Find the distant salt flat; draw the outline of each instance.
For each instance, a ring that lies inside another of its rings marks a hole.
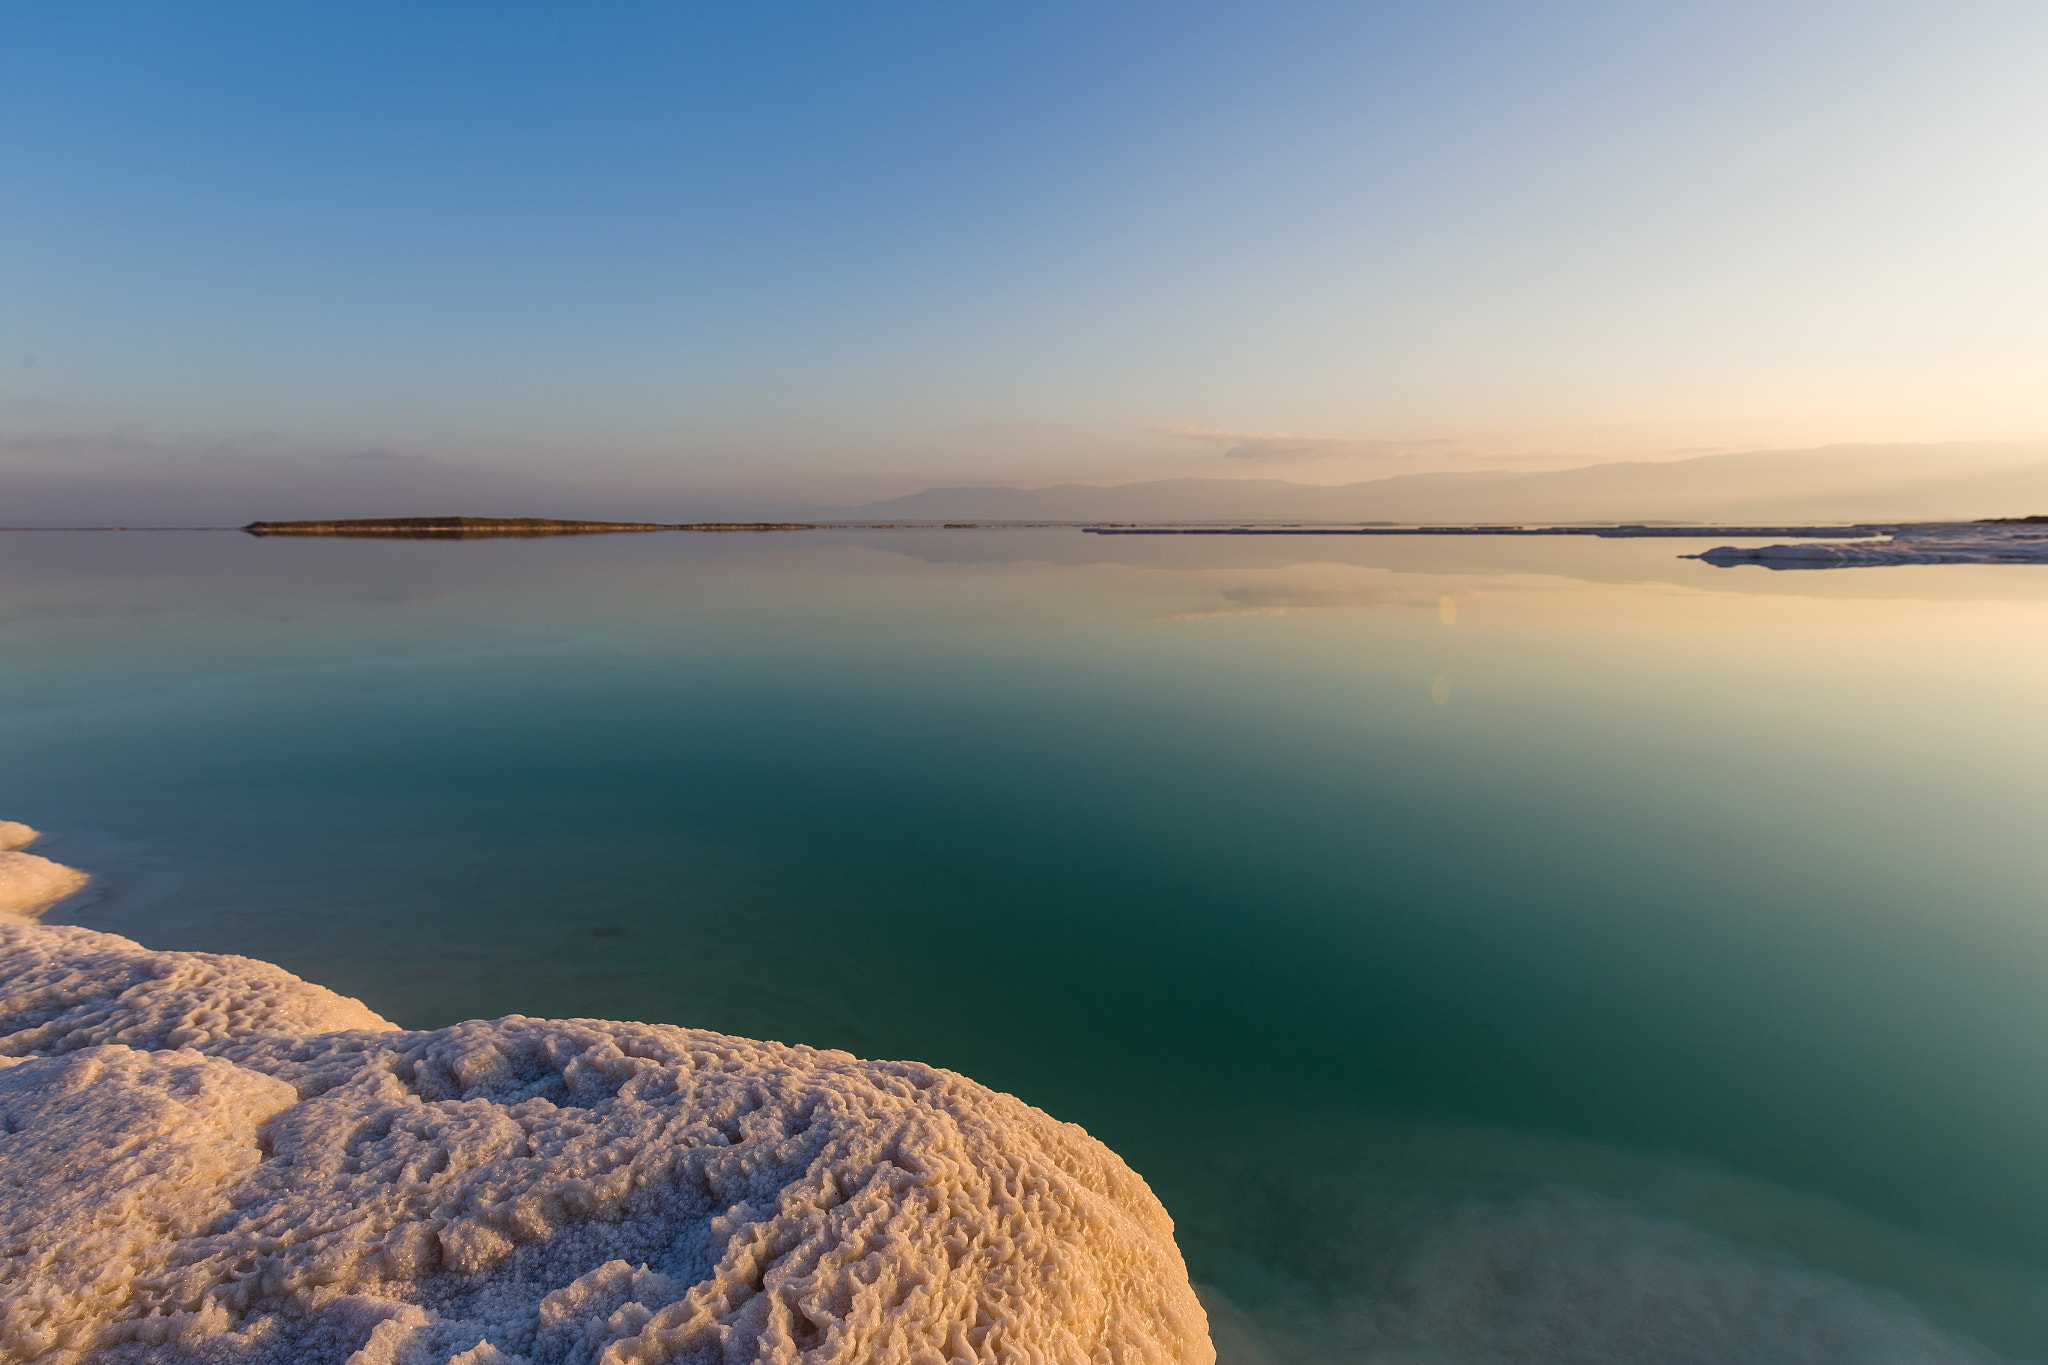
[[[1492,522],[1447,524],[1361,523],[1276,523],[1248,522],[1240,524],[1175,524],[1105,523],[1082,526],[1083,533],[1106,536],[1434,537],[1589,537],[1605,539],[1693,539],[1714,536],[1858,539],[1898,531],[1904,524],[1878,523],[1843,523],[1751,525],[1675,523],[1526,523]]]
[[[1722,566],[1753,562],[1774,568],[1839,568],[1869,566],[1960,563],[1995,564],[2048,563],[2048,525],[2037,519],[2021,522],[1941,524],[1899,527],[1884,539],[1844,541],[1813,541],[1757,547],[1718,546],[1695,557]]]
[[[2048,563],[2048,517],[2021,520],[1965,523],[1838,524],[1758,526],[1709,526],[1660,524],[1528,525],[1491,524],[1392,526],[1267,525],[1197,526],[1101,525],[1082,528],[1090,534],[1133,536],[1427,536],[1547,537],[1580,536],[1608,539],[1697,539],[1717,536],[1798,538],[1796,543],[1776,543],[1758,547],[1724,545],[1689,557],[1724,566],[1756,562],[1772,568],[1818,568],[1941,563]]]

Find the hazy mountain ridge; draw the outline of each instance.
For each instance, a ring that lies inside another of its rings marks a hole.
[[[1497,471],[1411,474],[1345,485],[1315,486],[1272,480],[1181,478],[1114,485],[1062,484],[1043,488],[943,487],[853,507],[805,509],[819,518],[1037,520],[1266,520],[1379,521],[1666,520],[1743,521],[1794,518],[1820,520],[1967,519],[2048,509],[2048,443],[1944,445],[1860,445],[1713,455],[1671,462],[1620,462],[1533,473]]]
[[[1273,479],[1186,477],[1117,484],[1066,483],[1040,488],[993,486],[937,487],[865,504],[817,505],[786,499],[636,487],[601,478],[542,482],[467,468],[354,464],[313,469],[231,461],[119,478],[38,471],[0,476],[0,526],[240,526],[253,520],[332,519],[450,514],[613,521],[1329,521],[1333,522],[1640,521],[1945,520],[2048,512],[2048,443],[1841,446],[1714,455],[1672,462],[1613,462],[1545,472],[1481,471],[1406,474],[1346,485],[1318,486]]]

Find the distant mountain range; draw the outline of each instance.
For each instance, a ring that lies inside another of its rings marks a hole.
[[[855,507],[777,508],[777,514],[824,520],[1194,521],[1285,520],[1348,522],[1610,521],[1905,520],[1968,519],[2048,511],[2048,444],[1858,445],[1714,455],[1669,462],[1623,462],[1536,473],[1470,472],[1403,475],[1346,485],[1316,486],[1273,480],[1182,478],[1112,485],[1061,484],[1043,488],[981,487],[936,488]]]
[[[1181,478],[1117,484],[1068,483],[1039,488],[941,487],[861,505],[817,506],[777,500],[651,491],[594,478],[555,482],[457,467],[246,460],[130,472],[44,471],[0,476],[0,525],[222,526],[273,519],[407,517],[446,513],[664,522],[972,521],[1143,522],[1321,521],[1338,523],[1613,522],[1732,522],[1957,520],[2048,513],[2048,444],[1853,445],[1715,455],[1675,461],[1608,463],[1542,473],[1495,471],[1411,474],[1329,487],[1269,479]]]

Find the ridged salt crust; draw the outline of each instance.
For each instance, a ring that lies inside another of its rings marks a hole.
[[[149,951],[121,937],[72,926],[48,926],[0,920],[0,1056],[54,1055],[94,1045],[121,1044],[138,1049],[195,1048],[259,1034],[318,1034],[346,1030],[390,1030],[396,1027],[355,1000],[304,981],[274,965],[239,956]]]
[[[248,958],[158,952],[84,928],[0,926],[0,1361],[423,1365],[772,1361],[888,1365],[1010,1361],[1066,1365],[1209,1365],[1216,1358],[1164,1211],[1140,1178],[1084,1131],[950,1072],[668,1026],[511,1018],[426,1032],[399,1032],[357,1003]]]

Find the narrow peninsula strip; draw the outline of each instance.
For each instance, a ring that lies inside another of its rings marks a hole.
[[[397,518],[273,522],[255,521],[239,529],[255,536],[321,536],[391,538],[443,538],[524,537],[670,531],[775,531],[827,529],[813,523],[657,523],[568,520],[537,518],[413,517]]]

